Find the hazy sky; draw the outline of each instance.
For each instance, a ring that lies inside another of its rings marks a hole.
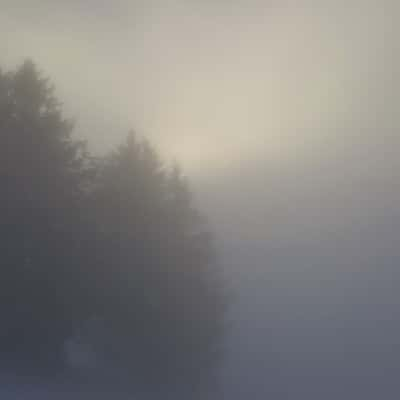
[[[293,393],[320,393],[329,386],[332,398],[356,399],[377,393],[394,393],[394,372],[400,364],[400,355],[393,350],[399,344],[400,328],[396,314],[399,301],[396,269],[400,256],[396,240],[400,237],[399,78],[399,7],[396,0],[302,1],[245,0],[187,1],[180,0],[114,1],[0,0],[0,64],[10,67],[30,56],[55,82],[68,114],[77,118],[79,134],[85,136],[94,150],[103,151],[119,143],[131,127],[150,138],[166,158],[179,160],[191,180],[201,206],[207,212],[225,247],[225,258],[237,296],[238,333],[234,340],[232,393],[253,393],[260,399],[276,389],[283,398],[292,398]],[[372,384],[363,393],[363,379]],[[375,386],[366,378],[371,376],[378,382]],[[382,399],[399,397],[383,394]],[[383,378],[378,373],[387,368]]]
[[[341,6],[316,2],[255,1],[211,2],[179,1],[55,1],[2,1],[0,50],[5,63],[12,64],[30,55],[54,79],[70,113],[78,119],[80,129],[96,149],[104,149],[116,144],[129,127],[134,127],[140,132],[155,138],[155,142],[170,156],[176,156],[188,170],[201,174],[213,174],[218,170],[260,159],[279,164],[293,163],[295,158],[314,152],[310,147],[324,141],[334,128],[355,111],[363,112],[369,91],[376,83],[376,75],[386,68],[386,56],[393,6],[384,2],[347,2]]]
[[[241,176],[244,191],[263,191],[251,196],[257,210],[271,193],[270,182],[256,181],[259,177],[275,180],[296,179],[299,169],[319,167],[318,161],[337,163],[337,155],[353,159],[353,149],[359,159],[367,155],[358,147],[375,146],[377,131],[371,124],[387,129],[382,113],[387,105],[388,91],[392,86],[388,76],[396,70],[388,62],[396,49],[396,1],[350,1],[346,2],[284,1],[145,1],[16,1],[2,0],[0,47],[3,64],[11,65],[31,56],[55,82],[69,114],[78,120],[78,132],[88,139],[92,148],[102,151],[116,145],[131,127],[151,138],[167,159],[177,159],[202,192],[205,183],[213,184],[211,201],[225,201],[216,188],[232,180],[233,192],[237,189],[237,175]],[[352,168],[358,163],[347,160]],[[249,229],[254,230],[249,219]]]

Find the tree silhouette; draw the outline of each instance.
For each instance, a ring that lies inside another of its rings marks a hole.
[[[173,387],[177,390],[184,385],[194,391],[195,385],[211,377],[221,342],[224,300],[219,273],[215,263],[215,252],[211,235],[206,231],[206,225],[193,206],[188,188],[177,167],[170,170],[164,167],[147,141],[139,140],[132,133],[124,145],[106,160],[102,162],[93,193],[96,216],[97,232],[102,232],[102,254],[98,272],[97,293],[92,297],[98,299],[98,316],[102,321],[101,336],[97,328],[97,352],[107,359],[106,364],[117,368],[121,377],[121,371],[127,371],[130,378],[137,388],[155,387]]]
[[[78,290],[72,297],[71,290],[79,288],[78,282],[82,282],[79,260],[79,239],[83,185],[86,179],[84,164],[85,153],[81,143],[71,140],[72,125],[62,117],[60,105],[54,96],[53,90],[48,81],[42,78],[31,61],[27,61],[14,72],[0,75],[0,141],[1,145],[0,174],[2,192],[1,201],[1,239],[2,247],[0,281],[2,297],[0,304],[3,321],[0,344],[3,355],[2,359],[14,362],[22,361],[26,364],[31,363],[37,367],[54,366],[55,358],[60,358],[62,353],[63,337],[71,325],[76,323],[76,318],[81,305]]]
[[[48,80],[43,78],[32,62],[28,61],[14,71],[0,74],[0,186],[2,190],[0,216],[0,238],[2,243],[0,276],[2,328],[0,336],[0,357],[3,361],[3,368],[20,367],[46,374],[61,368],[79,369],[80,375],[88,373],[81,367],[69,362],[71,350],[91,355],[91,375],[126,384],[139,391],[197,391],[213,380],[220,353],[223,334],[225,298],[212,235],[208,232],[207,225],[194,206],[188,186],[178,167],[170,168],[163,164],[150,144],[131,133],[124,144],[105,157],[95,159],[89,156],[82,142],[72,139],[72,124],[63,117],[61,107]]]

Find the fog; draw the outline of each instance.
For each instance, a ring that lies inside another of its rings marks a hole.
[[[30,56],[54,82],[68,114],[77,120],[76,135],[87,140],[91,149],[100,154],[117,145],[131,127],[150,139],[166,160],[177,160],[188,177],[197,203],[215,230],[225,274],[232,292],[226,352],[221,381],[221,398],[290,399],[390,399],[399,396],[400,339],[400,261],[399,116],[399,7],[396,1],[279,1],[126,1],[104,2],[94,1],[0,0],[0,58],[2,65],[11,68]]]

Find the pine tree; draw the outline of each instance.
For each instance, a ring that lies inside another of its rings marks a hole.
[[[47,80],[42,77],[33,63],[28,60],[14,72],[4,73],[0,76],[0,183],[1,190],[0,231],[2,245],[0,279],[2,298],[0,304],[1,314],[5,320],[0,336],[1,359],[12,358],[16,363],[35,364],[35,369],[53,367],[56,360],[62,363],[63,339],[76,320],[79,298],[76,283],[82,280],[78,254],[82,198],[85,179],[85,153],[82,143],[71,139],[72,124],[62,116],[61,107],[54,95],[54,90]]]
[[[15,368],[46,375],[67,368],[81,368],[68,363],[68,349],[74,348],[91,355],[91,373],[84,369],[76,370],[88,380],[89,375],[111,385],[118,382],[136,390],[164,394],[184,390],[194,393],[211,382],[217,365],[223,337],[225,296],[212,235],[208,233],[207,225],[195,207],[186,181],[177,167],[169,168],[161,162],[156,152],[148,142],[130,134],[126,142],[115,151],[104,157],[95,159],[89,156],[83,143],[73,138],[73,124],[63,117],[62,108],[49,81],[43,77],[32,62],[28,61],[14,71],[8,73],[0,72],[0,292],[0,314],[3,319],[0,334],[0,357],[3,368]]]

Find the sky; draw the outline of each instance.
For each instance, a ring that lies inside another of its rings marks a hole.
[[[83,0],[0,0],[0,65],[9,69],[29,56],[52,78],[68,115],[76,119],[76,135],[86,138],[92,151],[102,153],[119,144],[131,128],[150,139],[167,161],[178,160],[190,181],[198,203],[218,235],[226,275],[235,292],[232,308],[232,329],[224,377],[224,389],[230,398],[263,398],[268,394],[276,398],[396,398],[400,392],[396,377],[400,362],[399,280],[398,264],[400,254],[396,240],[400,233],[399,144],[399,6],[395,0],[333,1],[221,0],[211,1],[177,0],[117,1]]]

